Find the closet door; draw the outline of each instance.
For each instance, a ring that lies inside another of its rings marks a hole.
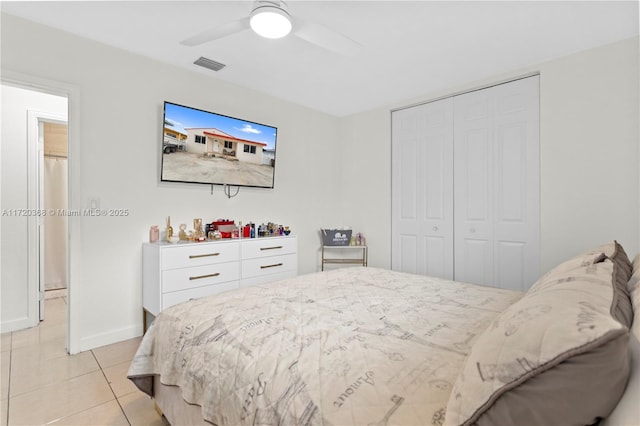
[[[392,121],[392,270],[453,279],[453,100],[450,98],[393,112]]]
[[[536,76],[457,96],[454,100],[454,176],[455,280],[520,290],[527,290],[539,275],[539,78]]]

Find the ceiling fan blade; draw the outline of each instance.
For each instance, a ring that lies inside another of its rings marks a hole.
[[[181,41],[180,43],[187,46],[194,46],[222,38],[242,31],[249,28],[249,17],[230,22],[217,27],[206,30],[186,39]]]
[[[296,18],[295,21],[296,25],[294,31],[294,35],[306,41],[323,48],[345,56],[353,56],[363,47],[361,44],[342,34],[316,23],[307,22]]]

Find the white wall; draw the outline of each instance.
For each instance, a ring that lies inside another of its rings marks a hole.
[[[273,221],[289,225],[298,236],[299,273],[318,271],[319,228],[339,214],[334,202],[338,197],[340,163],[336,161],[337,119],[321,113],[196,73],[163,64],[7,15],[2,15],[1,38],[2,70],[66,83],[79,87],[78,99],[70,98],[70,104],[78,107],[79,114],[69,116],[70,130],[77,124],[80,134],[70,136],[70,174],[75,175],[80,208],[88,207],[89,200],[98,198],[101,208],[126,208],[132,213],[127,217],[89,217],[71,218],[72,239],[70,249],[73,263],[70,278],[71,305],[77,316],[71,319],[78,350],[83,350],[140,335],[142,330],[141,291],[141,243],[148,239],[149,225],[162,225],[169,214],[174,226],[181,223],[191,224],[196,216],[208,220],[231,218],[245,222]],[[162,109],[165,100],[279,127],[274,190],[242,188],[236,198],[227,199],[220,188],[216,186],[212,197],[209,186],[159,183],[160,149],[163,128]],[[8,270],[2,281],[3,303],[5,294],[20,293],[25,278]],[[2,183],[12,180],[11,171],[3,171]],[[20,225],[15,231],[17,236],[26,231]]]
[[[63,116],[67,116],[67,98],[35,92],[2,84],[1,96],[1,170],[2,174],[1,187],[1,208],[4,212],[1,218],[2,237],[1,244],[2,261],[1,268],[1,303],[0,301],[2,332],[35,325],[28,322],[29,308],[34,309],[37,301],[29,297],[27,259],[27,216],[17,216],[10,211],[28,207],[27,193],[27,133],[28,129],[27,114],[29,110]]]
[[[427,101],[514,78],[534,72],[540,72],[541,216],[541,273],[570,256],[616,238],[631,256],[640,251],[639,168],[639,136],[638,37],[582,52],[522,69],[412,99],[387,108],[377,109],[343,119],[340,124],[341,139],[349,142],[342,149],[348,159],[342,176],[346,216],[345,221],[359,224],[371,245],[371,265],[390,267],[391,252],[390,214],[390,109]]]

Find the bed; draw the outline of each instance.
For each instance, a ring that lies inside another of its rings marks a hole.
[[[525,293],[373,268],[357,267],[315,273],[190,301],[170,307],[159,314],[146,333],[127,373],[139,389],[153,397],[171,425],[218,425],[322,425],[592,424],[603,418],[619,416],[618,424],[640,424],[634,393],[640,380],[632,369],[631,349],[637,342],[630,331],[634,313],[631,303],[633,269],[623,249],[615,242],[571,258],[544,276]]]

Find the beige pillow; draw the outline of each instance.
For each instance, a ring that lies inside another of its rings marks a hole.
[[[632,266],[624,249],[616,240],[610,243],[604,244],[595,249],[583,253],[555,267],[533,284],[529,291],[533,292],[539,287],[553,285],[568,279],[588,279],[589,269],[608,258],[614,263],[613,279],[615,285],[614,300],[611,307],[613,316],[629,328],[633,321],[633,310],[629,294],[628,283],[631,277]]]
[[[543,281],[554,275],[559,274],[581,267],[585,267],[602,261],[607,255],[603,252],[604,245],[596,249],[587,251],[579,254],[559,264],[550,270],[536,281],[536,283]]]
[[[598,263],[589,264],[553,274],[549,280],[539,282],[526,293],[524,297],[504,311],[476,340],[454,386],[447,408],[445,425],[547,425],[592,424],[610,414],[623,393],[630,369],[629,338],[628,328],[615,317],[619,297],[615,274],[618,268],[611,259],[606,258]]]
[[[543,280],[554,274],[561,273],[583,266],[601,262],[605,257],[616,258],[620,264],[625,270],[630,277],[631,271],[631,263],[626,253],[621,245],[615,240],[601,245],[599,247],[581,253],[559,264],[544,275],[538,281]]]

